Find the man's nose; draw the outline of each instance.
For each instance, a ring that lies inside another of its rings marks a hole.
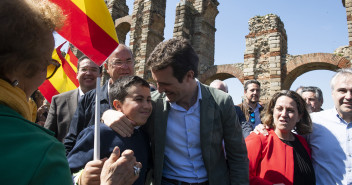
[[[305,99],[306,104],[310,104],[309,100],[307,99]]]
[[[345,98],[349,100],[352,100],[352,89],[351,91],[347,91]]]

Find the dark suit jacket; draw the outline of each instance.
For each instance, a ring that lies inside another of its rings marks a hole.
[[[130,137],[122,137],[114,131],[107,126],[103,124],[99,124],[100,128],[101,139],[100,146],[100,157],[102,158],[109,157],[113,150],[115,146],[119,146],[121,154],[124,150],[129,149],[133,150],[135,156],[137,161],[142,163],[142,167],[139,178],[137,180],[133,185],[140,185],[144,184],[147,170],[150,166],[150,148],[149,144],[148,139],[144,133],[141,129],[135,129],[133,135]],[[72,174],[75,173],[84,168],[87,162],[93,160],[94,146],[94,124],[93,126],[88,127],[81,132],[77,138],[76,144],[67,157]]]
[[[249,184],[249,170],[246,146],[242,134],[242,130],[235,111],[232,99],[228,94],[201,84],[202,99],[200,103],[200,130],[201,150],[210,185],[245,184]],[[165,99],[165,94],[161,94],[157,92],[152,92],[153,108],[153,113],[145,126],[151,139],[154,168],[154,185],[161,185],[164,156],[167,120],[170,107],[169,103]],[[228,162],[225,159],[222,144],[223,139],[225,143]]]
[[[78,98],[79,94],[79,90],[77,87],[77,89],[62,93],[62,94],[57,95],[53,96],[48,115],[44,127],[54,132],[55,132],[55,137],[61,142],[63,142],[63,140],[67,133],[73,116],[76,110],[77,106]]]
[[[95,105],[96,89],[93,89],[85,94],[78,103],[77,109],[72,119],[67,136],[65,137],[64,142],[66,153],[67,154],[71,151],[76,142],[77,137],[81,131],[85,128],[89,126],[94,125],[95,119]],[[102,86],[100,94],[100,115],[102,115],[106,110],[110,109],[109,101],[108,96],[108,82],[103,86]]]

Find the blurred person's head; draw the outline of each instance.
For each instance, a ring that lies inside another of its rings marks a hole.
[[[261,90],[260,87],[261,85],[259,81],[255,80],[249,80],[245,82],[244,86],[244,90],[245,100],[247,103],[248,104],[252,106],[259,102],[260,98],[260,94]],[[254,108],[256,107],[251,107]]]
[[[227,84],[223,81],[217,79],[215,80],[212,82],[211,82],[209,86],[223,91],[227,93],[228,93],[228,88]]]
[[[149,83],[150,87],[151,92],[152,91],[155,91],[156,89],[156,87],[153,83]]]
[[[332,96],[334,103],[336,109],[339,115],[347,122],[351,122],[352,120],[352,69],[350,68],[348,69],[342,69],[338,70],[336,74],[332,77],[330,84],[332,91]]]
[[[304,87],[305,86],[300,86],[294,91],[297,93],[301,95],[302,91],[302,90]]]
[[[98,65],[91,60],[86,56],[82,56],[82,57],[78,59],[77,66],[77,78],[80,85],[81,90],[85,93],[95,88],[96,86],[96,80],[99,75],[100,77],[100,70]]]
[[[115,108],[117,111],[121,111],[123,113],[138,126],[145,124],[152,111],[151,97],[150,92],[150,87],[147,81],[137,76],[125,76],[127,77],[122,77],[117,80],[110,86],[109,93],[110,102],[111,106]]]
[[[53,31],[61,27],[65,18],[62,13],[62,11],[57,5],[46,0],[0,0],[0,31],[1,35],[0,40],[0,78],[21,89],[25,92],[27,98],[44,82],[46,78],[52,75],[48,73],[56,71],[56,70],[51,71],[47,69],[58,69],[59,63],[52,60],[52,54],[55,45],[54,42]]]
[[[124,76],[130,76],[134,75],[134,60],[130,48],[123,44],[119,44],[119,45],[112,53],[109,57],[107,61],[104,65],[113,83],[118,79]]]
[[[165,93],[169,101],[178,103],[181,102],[188,102],[195,96],[194,92],[196,85],[195,79],[198,74],[198,64],[199,60],[197,55],[191,45],[189,41],[183,38],[175,38],[159,43],[149,57],[147,63],[151,70],[153,79],[157,82],[157,88],[160,93]]]
[[[308,87],[303,87],[300,94],[302,97],[306,102],[308,107],[311,111],[312,112],[318,112],[322,110],[321,108],[323,104],[323,95],[321,89],[317,87],[311,86],[306,86]]]
[[[262,123],[270,127],[270,128],[277,129],[283,132],[291,132],[292,129],[296,130],[298,134],[302,135],[307,134],[312,132],[312,124],[311,119],[308,112],[306,108],[306,104],[302,97],[297,93],[293,91],[283,90],[282,91],[275,93],[269,102],[265,109],[264,116],[262,119]]]

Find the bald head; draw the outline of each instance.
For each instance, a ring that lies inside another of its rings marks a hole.
[[[228,93],[228,88],[226,83],[220,80],[214,80],[210,85],[210,87],[212,87],[223,91],[227,93]]]
[[[124,76],[130,76],[134,75],[134,62],[133,58],[132,53],[129,47],[123,44],[119,44],[118,48],[115,50],[113,52],[110,56],[106,64],[105,63],[105,67],[112,81],[113,82],[120,78]]]

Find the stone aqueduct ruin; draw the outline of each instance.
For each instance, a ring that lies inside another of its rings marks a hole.
[[[217,7],[220,3],[216,0],[180,0],[176,8],[176,14],[173,33],[173,37],[184,37],[190,40],[200,59],[199,72],[199,80],[204,83],[208,84],[215,79],[219,79],[223,80],[234,77],[243,83],[247,80],[256,79],[260,81],[262,85],[261,101],[267,101],[271,95],[280,90],[285,89],[289,89],[291,85],[297,77],[309,71],[321,69],[334,71],[340,68],[351,68],[352,60],[352,0],[342,0],[342,4],[346,9],[349,39],[349,46],[344,46],[340,47],[333,53],[313,53],[309,54],[292,56],[287,53],[287,36],[283,23],[277,15],[270,14],[263,16],[255,16],[249,20],[249,32],[246,38],[246,46],[243,63],[220,65],[214,65],[215,35],[216,30],[215,25],[215,18],[219,12]],[[129,8],[126,4],[126,0],[105,0],[114,21],[116,30],[120,43],[125,43],[127,32],[130,32],[130,44],[135,60],[135,68],[136,74],[151,81],[150,74],[146,67],[145,63],[149,55],[157,44],[164,40],[165,15],[166,4],[166,0],[135,0],[133,6],[133,11],[132,15],[128,15]]]

